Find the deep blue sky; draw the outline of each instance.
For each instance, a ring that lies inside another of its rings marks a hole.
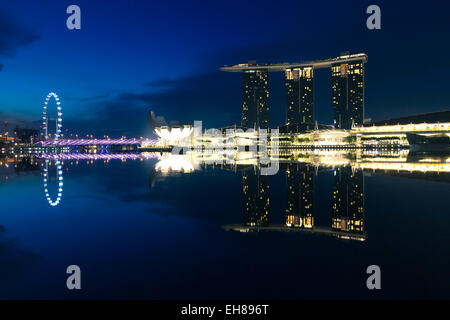
[[[241,122],[241,78],[239,74],[229,74],[218,71],[219,66],[251,60],[277,62],[308,60],[334,57],[345,51],[367,53],[370,59],[366,67],[366,116],[375,119],[450,109],[450,94],[449,85],[450,63],[448,59],[450,27],[447,4],[430,1],[225,1],[104,1],[20,0],[0,5],[0,119],[25,123],[40,122],[43,101],[48,92],[53,91],[59,95],[63,105],[64,119],[63,126],[72,132],[116,135],[148,135],[147,112],[151,109],[171,120],[188,123],[201,119],[207,127],[220,127]],[[329,69],[316,72],[315,86],[316,118],[323,123],[332,123],[331,88]],[[282,74],[271,74],[271,126],[282,124],[285,116],[285,100]],[[366,7],[371,4],[379,4],[382,12],[382,29],[373,31],[366,29]],[[74,31],[66,29],[66,7],[71,4],[80,5],[82,13],[82,29]]]

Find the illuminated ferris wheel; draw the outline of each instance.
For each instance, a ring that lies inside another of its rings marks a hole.
[[[56,127],[55,136],[54,140],[58,140],[61,134],[62,122],[62,111],[61,104],[59,100],[59,98],[56,93],[52,92],[50,92],[47,96],[44,104],[43,111],[43,129],[45,134],[45,138],[47,141],[49,137],[48,132],[48,121],[51,120],[55,120],[56,122]],[[49,100],[53,97],[54,98],[57,106],[57,114],[56,118],[50,118],[49,119],[47,109]]]

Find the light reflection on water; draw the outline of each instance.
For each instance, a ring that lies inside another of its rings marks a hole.
[[[450,175],[450,162],[447,155],[413,154],[405,152],[296,152],[279,156],[279,172],[273,176],[261,175],[257,157],[250,155],[226,155],[190,153],[186,155],[173,155],[160,153],[103,155],[65,154],[23,158],[1,163],[1,199],[4,210],[0,248],[5,270],[14,270],[7,283],[0,291],[1,297],[72,297],[64,288],[64,265],[77,262],[86,269],[87,285],[80,295],[87,298],[128,297],[139,298],[256,297],[264,298],[411,297],[449,297],[449,277],[445,271],[448,266],[450,216],[447,216]],[[365,266],[379,263],[386,283],[382,293],[377,296],[365,290]],[[16,245],[15,253],[5,249],[3,244],[13,240]],[[30,261],[21,256],[39,257]],[[64,176],[64,189],[58,184]]]

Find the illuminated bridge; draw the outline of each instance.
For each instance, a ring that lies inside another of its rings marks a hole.
[[[141,153],[137,154],[133,153],[109,154],[94,154],[72,153],[61,153],[59,154],[44,154],[36,155],[37,158],[49,160],[125,160],[156,159],[160,159],[160,153]]]
[[[62,146],[60,147],[71,146],[83,146],[106,145],[154,145],[159,141],[156,139],[140,139],[132,138],[130,139],[63,139],[65,140],[60,139],[41,141],[37,142],[35,145],[46,147],[55,146],[55,147]]]

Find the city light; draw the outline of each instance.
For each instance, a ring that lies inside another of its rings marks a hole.
[[[194,164],[190,159],[185,156],[181,155],[169,155],[158,162],[155,166],[155,170],[165,173],[172,171],[176,172],[180,172],[189,173],[194,171]]]

